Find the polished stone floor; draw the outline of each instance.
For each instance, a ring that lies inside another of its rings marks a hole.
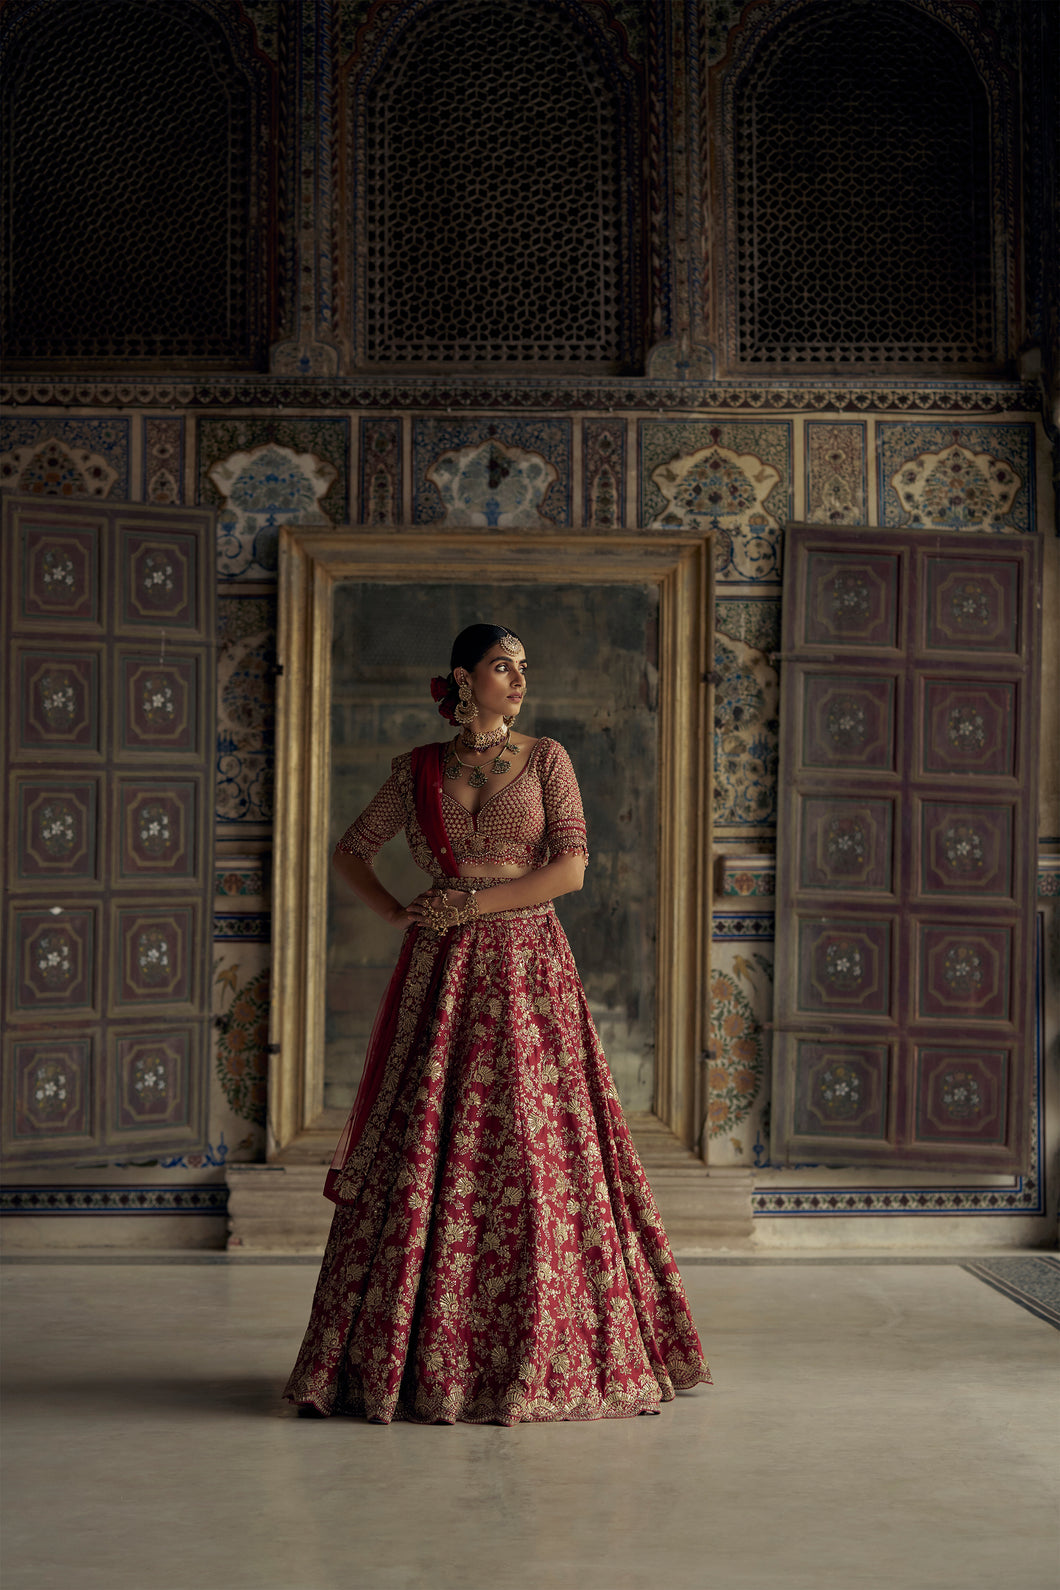
[[[316,1268],[302,1263],[229,1261],[8,1264],[3,1269],[6,1398],[4,1590],[508,1590],[1019,1590],[1056,1590],[1059,1578],[1057,1476],[1060,1471],[1060,1331],[956,1264],[912,1262],[685,1263],[685,1280],[717,1384],[679,1397],[656,1417],[588,1424],[448,1428],[297,1419],[278,1397],[304,1325]]]

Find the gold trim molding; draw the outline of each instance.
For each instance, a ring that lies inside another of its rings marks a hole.
[[[279,651],[272,979],[267,1155],[270,1162],[329,1161],[345,1113],[323,1110],[330,732],[331,656],[335,584],[341,582],[584,585],[590,590],[617,583],[656,587],[660,605],[659,869],[654,1115],[688,1148],[697,1147],[705,1106],[711,898],[710,855],[713,586],[711,537],[692,532],[646,531],[605,535],[524,532],[513,538],[486,531],[407,527],[329,530],[283,527],[279,553]]]

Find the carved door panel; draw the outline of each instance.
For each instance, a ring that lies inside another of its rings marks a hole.
[[[1035,539],[838,530],[798,524],[787,531],[785,560],[772,1150],[774,1159],[1017,1172],[1026,1169],[1032,1064],[1033,937],[1039,699],[1040,547]]]
[[[2,1004],[4,1037],[3,1148],[8,1164],[27,1165],[198,1148],[205,1142],[212,930],[212,799],[215,732],[213,522],[208,512],[11,496],[4,503],[1,557],[6,857],[3,909]]]

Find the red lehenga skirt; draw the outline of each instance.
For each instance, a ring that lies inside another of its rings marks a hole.
[[[353,1152],[331,1185],[338,1202],[303,1345],[284,1395],[324,1413],[444,1423],[585,1420],[643,1414],[710,1377],[673,1255],[624,1119],[567,940],[550,904],[488,916],[441,938],[413,927],[393,1038],[377,1096]]]

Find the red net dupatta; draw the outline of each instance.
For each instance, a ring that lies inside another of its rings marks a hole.
[[[376,1017],[368,1047],[363,1074],[349,1117],[336,1149],[326,1180],[324,1195],[336,1203],[345,1201],[339,1190],[338,1181],[350,1155],[357,1144],[376,1100],[396,1032],[402,990],[416,942],[422,929],[415,927],[406,933],[399,958]],[[443,875],[453,877],[460,876],[442,814],[442,779],[445,755],[445,746],[434,744],[415,748],[411,754],[417,820]],[[431,1001],[428,997],[424,1009],[428,1009]]]

